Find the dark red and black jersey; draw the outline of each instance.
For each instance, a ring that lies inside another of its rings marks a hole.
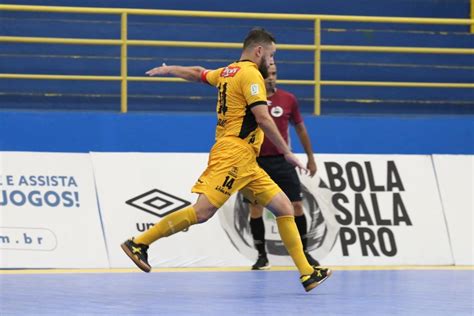
[[[270,114],[274,120],[284,140],[289,144],[289,123],[296,125],[304,121],[300,112],[296,97],[292,94],[281,89],[277,89],[274,95],[268,98],[268,109]],[[260,156],[269,156],[280,155],[282,154],[274,144],[266,137],[265,138],[260,150]]]

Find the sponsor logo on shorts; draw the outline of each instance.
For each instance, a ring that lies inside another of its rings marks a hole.
[[[233,177],[236,178],[237,178],[238,174],[238,167],[233,166],[233,168],[232,166],[228,174]]]
[[[228,196],[232,195],[231,194],[230,192],[226,190],[223,186],[218,185],[218,186],[215,187],[215,190],[220,192]]]
[[[226,125],[227,120],[225,119],[223,119],[219,118],[217,124],[218,126],[225,127]]]

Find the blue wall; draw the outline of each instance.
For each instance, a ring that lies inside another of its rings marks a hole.
[[[208,152],[213,143],[215,120],[214,114],[176,113],[128,114],[105,113],[24,112],[2,111],[0,115],[0,151],[36,151],[59,152],[117,151],[158,152]],[[354,116],[324,116],[320,117],[305,116],[305,123],[312,138],[315,151],[319,153],[370,153],[397,154],[474,154],[474,116],[422,116],[394,118],[385,116],[358,117]],[[295,153],[303,151],[293,132],[293,141]]]

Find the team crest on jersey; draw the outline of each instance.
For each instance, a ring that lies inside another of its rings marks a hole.
[[[271,116],[272,115],[274,117],[280,117],[283,115],[283,111],[284,112],[282,107],[278,106],[275,106],[270,109]]]
[[[220,75],[220,76],[225,78],[226,77],[234,77],[240,69],[240,67],[225,67],[222,71]]]
[[[253,84],[250,86],[250,90],[252,91],[250,91],[252,96],[260,94],[259,93],[259,85],[257,84]]]

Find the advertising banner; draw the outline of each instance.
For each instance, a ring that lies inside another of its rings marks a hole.
[[[338,211],[337,222],[341,225],[337,244],[324,262],[328,264],[357,265],[444,265],[453,263],[446,226],[438,193],[436,180],[430,156],[404,155],[321,155],[319,161],[319,172],[333,193],[332,201]]]
[[[374,155],[317,155],[318,176],[311,178],[301,175],[304,207],[308,225],[308,247],[312,255],[326,265],[441,265],[453,263],[447,231],[430,156]],[[123,153],[92,153],[93,161],[111,267],[128,267],[133,265],[118,246],[125,240],[139,234],[168,214],[195,201],[196,195],[189,192],[192,186],[206,166],[208,154],[169,153],[165,154]],[[211,220],[204,224],[193,226],[187,231],[159,241],[150,248],[150,263],[155,266],[249,266],[257,256],[250,233],[248,208],[238,195],[234,195]],[[274,216],[266,210],[265,220],[267,247],[272,265],[293,265],[280,240]],[[305,156],[299,155],[304,162]]]
[[[332,193],[324,182],[317,176],[311,178],[305,175],[300,175],[302,194],[303,207],[306,219],[308,232],[306,234],[308,251],[319,261],[327,256],[332,250],[337,240],[340,226],[336,219],[337,211],[332,202]],[[248,203],[243,203],[243,197],[240,193],[231,197],[219,213],[220,222],[233,246],[237,248],[239,252],[251,261],[255,261],[258,255],[255,249],[249,221],[250,215],[250,211]],[[293,265],[293,262],[289,256],[281,240],[278,229],[275,216],[265,207],[263,216],[264,220],[266,245],[267,255],[272,265]]]
[[[441,198],[448,226],[451,243],[454,259],[456,265],[474,265],[474,156],[454,155],[433,155],[433,161],[438,181]]]
[[[0,268],[108,268],[108,261],[98,208],[91,162],[89,154],[36,153],[28,152],[0,152]]]
[[[301,175],[304,209],[308,224],[308,247],[311,254],[323,264],[330,265],[435,265],[453,264],[447,232],[430,156],[372,155],[317,155],[318,176],[311,178]],[[224,207],[224,211],[219,214],[228,235],[242,254],[249,258],[256,256],[248,223],[243,218],[238,225],[232,224],[245,207],[237,198],[232,198]],[[265,216],[267,247],[272,264],[292,264],[285,252],[280,241],[274,216],[268,211]],[[305,162],[305,155],[300,155],[301,160]]]
[[[111,267],[134,267],[134,263],[121,251],[120,244],[127,239],[141,233],[168,214],[195,202],[198,195],[191,193],[191,188],[207,165],[208,154],[160,153],[92,153],[92,157],[108,249]],[[218,217],[214,216],[207,223],[192,226],[189,230],[158,241],[149,248],[149,263],[156,267],[201,266],[247,266],[251,263],[233,247],[221,226]]]

